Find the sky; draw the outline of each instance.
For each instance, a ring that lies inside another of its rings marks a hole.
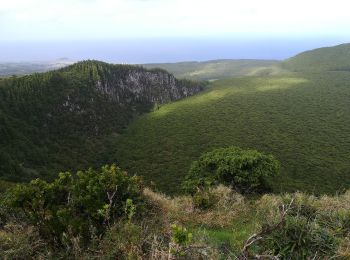
[[[113,62],[138,63],[189,60],[200,60],[220,58],[246,58],[283,59],[307,49],[350,42],[350,16],[348,12],[350,5],[349,1],[343,0],[326,1],[322,0],[214,0],[76,0],[0,0],[0,61],[43,60],[65,57],[75,59],[95,58]]]

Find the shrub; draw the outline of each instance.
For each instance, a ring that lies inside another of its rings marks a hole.
[[[177,226],[176,224],[172,224],[174,225],[171,225],[172,233],[172,238],[173,242],[177,244],[182,246],[186,246],[191,242],[192,238],[192,233],[190,233],[185,227]]]
[[[282,226],[274,231],[261,242],[260,246],[262,251],[266,250],[274,255],[278,255],[283,259],[300,259],[323,258],[327,256],[331,256],[335,254],[339,245],[339,240],[327,229],[319,226],[316,221],[310,220],[302,216],[288,216]]]
[[[330,212],[318,206],[320,199],[312,196],[301,193],[285,194],[281,196],[273,195],[265,195],[256,202],[258,220],[261,224],[261,230],[256,237],[260,237],[256,241],[256,246],[252,250],[254,255],[261,254],[259,255],[277,256],[282,259],[326,259],[336,255],[343,238],[347,235],[345,232],[347,227],[346,214],[336,211]]]
[[[174,223],[171,227],[172,233],[172,239],[173,245],[170,245],[171,250],[169,251],[176,256],[185,256],[186,252],[186,250],[188,246],[192,240],[192,233],[191,233],[184,227],[178,226]]]
[[[79,172],[75,175],[68,173],[60,173],[58,178],[51,183],[38,179],[32,181],[26,185],[18,185],[7,193],[6,204],[12,209],[18,209],[23,212],[30,223],[38,228],[40,235],[44,238],[52,242],[57,242],[61,244],[69,238],[74,237],[81,238],[82,242],[87,242],[94,233],[102,234],[108,226],[116,220],[125,216],[125,213],[130,215],[129,206],[133,208],[133,215],[136,207],[139,209],[142,204],[142,191],[141,182],[139,178],[135,176],[131,177],[114,165],[102,167],[100,171],[95,171],[91,169]]]
[[[190,169],[183,186],[188,192],[194,193],[197,188],[204,188],[210,186],[221,184],[227,185],[232,187],[237,191],[241,193],[261,192],[269,190],[270,188],[267,181],[267,178],[277,175],[279,170],[279,163],[272,155],[266,155],[255,150],[245,150],[235,147],[230,147],[228,148],[222,148],[213,150],[202,155],[198,161],[193,162]]]

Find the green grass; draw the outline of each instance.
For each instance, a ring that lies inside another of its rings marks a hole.
[[[142,66],[149,68],[161,68],[166,70],[173,74],[179,78],[186,78],[194,80],[213,80],[229,78],[240,76],[251,75],[261,75],[281,73],[283,71],[280,67],[276,66],[280,62],[273,60],[231,60],[215,60],[200,62],[186,62],[172,63],[150,64],[143,64]]]
[[[192,161],[198,159],[202,153],[216,148],[233,145],[245,148],[251,148],[273,154],[282,163],[281,176],[274,180],[274,191],[289,191],[300,190],[317,193],[333,192],[350,187],[350,72],[327,72],[318,74],[296,74],[292,76],[248,77],[214,81],[204,93],[173,103],[164,105],[158,110],[140,117],[131,124],[124,133],[113,140],[115,150],[111,155],[123,169],[144,176],[146,181],[154,181],[162,191],[170,193],[180,192],[179,187]]]
[[[209,244],[216,248],[223,248],[232,252],[233,253],[239,252],[242,248],[247,238],[257,231],[258,227],[256,216],[256,212],[250,211],[248,212],[252,215],[246,215],[237,217],[231,224],[230,222],[230,227],[222,228],[198,227],[190,230],[196,235],[203,236],[208,238]]]

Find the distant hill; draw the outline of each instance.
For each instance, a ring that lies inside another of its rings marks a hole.
[[[229,59],[225,60],[215,60],[200,62],[188,62],[170,63],[148,64],[141,64],[146,68],[161,68],[166,70],[172,73],[179,78],[183,78],[199,80],[214,80],[234,77],[239,76],[262,75],[271,74],[275,74],[281,71],[281,67],[275,66],[280,62],[275,60],[232,60]]]
[[[160,68],[168,71],[173,74],[178,78],[184,78],[196,80],[214,80],[239,76],[276,74],[281,72],[282,70],[279,66],[275,66],[280,62],[275,60],[228,60],[215,60],[200,62],[188,62],[168,63],[140,64],[147,69]],[[0,63],[0,77],[6,77],[16,75],[28,75],[33,73],[44,72],[61,68],[72,64],[76,62],[69,59],[63,58],[55,61],[45,62],[12,62]]]
[[[350,71],[350,44],[343,44],[338,46],[330,47],[326,47],[308,51],[299,54],[292,58],[288,59],[281,64],[282,68],[293,71],[297,72],[298,71]]]
[[[156,105],[180,99],[195,94],[203,88],[200,84],[183,80],[177,80],[174,76],[163,70],[147,70],[141,67],[122,65],[113,65],[96,61],[84,61],[55,71],[5,79],[0,80],[0,178],[10,180],[27,180],[40,176],[46,177],[63,170],[84,168],[105,163],[107,159],[104,152],[108,145],[108,138],[119,134],[134,116],[151,110]]]

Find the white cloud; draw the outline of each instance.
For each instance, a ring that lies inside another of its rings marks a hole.
[[[205,0],[22,0],[0,0],[0,33],[3,39],[10,41],[54,39],[84,39],[89,38],[96,39],[134,37],[225,36],[246,35],[298,35],[347,34],[350,27],[350,17],[348,13],[350,5],[347,1],[343,0],[324,1],[320,0],[296,0],[292,1],[272,0],[217,0],[213,1]]]

